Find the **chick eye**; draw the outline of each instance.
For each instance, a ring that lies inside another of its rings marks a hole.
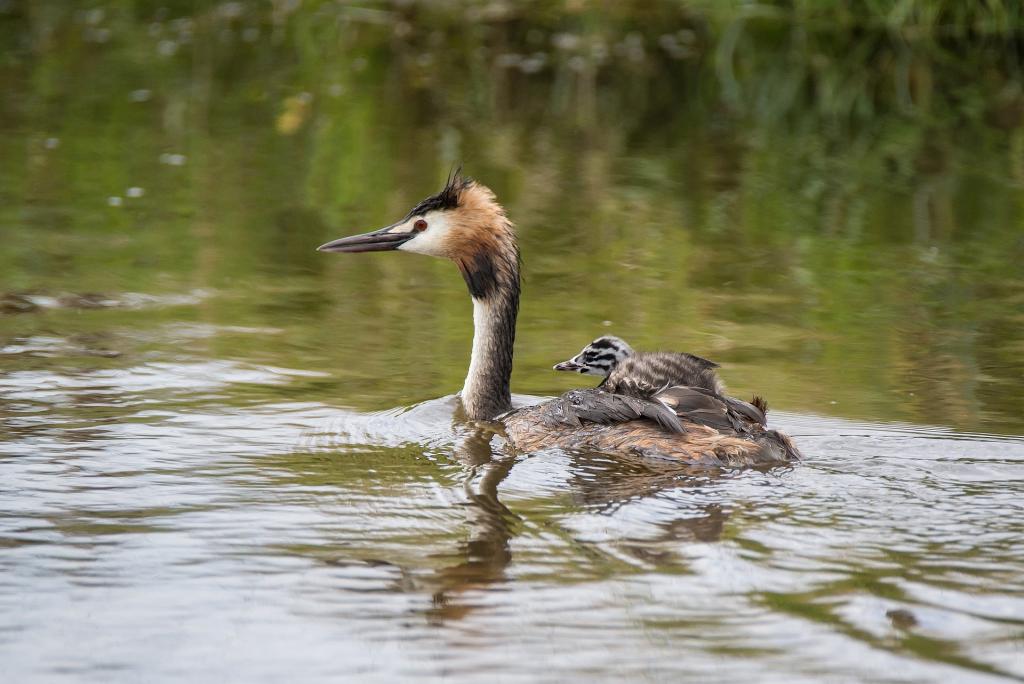
[[[421,232],[427,229],[428,225],[425,220],[421,218],[421,219],[416,220],[413,226],[413,230],[416,232]]]

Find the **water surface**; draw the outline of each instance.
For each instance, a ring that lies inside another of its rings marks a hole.
[[[880,40],[879,81],[855,81],[864,57],[837,38],[779,23],[702,23],[700,16],[472,15],[466,35],[457,21],[396,7],[216,5],[208,11],[56,3],[0,4],[5,94],[0,107],[0,658],[11,681],[398,681],[571,681],[1019,681],[1024,678],[1024,314],[1021,134],[1013,72],[982,42],[961,54],[978,69],[951,69],[943,45]],[[512,387],[526,403],[578,384],[548,369],[599,334],[618,333],[640,348],[684,349],[718,360],[734,393],[767,395],[772,426],[790,433],[808,458],[790,468],[694,473],[667,464],[556,450],[521,456],[452,417],[471,342],[470,301],[453,266],[410,255],[325,256],[313,250],[327,239],[388,224],[434,190],[456,162],[494,188],[519,227],[526,272]]]

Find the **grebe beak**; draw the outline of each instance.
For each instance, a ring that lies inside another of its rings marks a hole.
[[[559,363],[553,366],[553,370],[560,371],[564,371],[577,372],[581,370],[583,366],[571,360],[567,360]]]
[[[415,232],[390,232],[402,225],[403,221],[371,232],[342,238],[324,244],[318,247],[317,251],[328,252],[353,253],[394,250],[417,235]]]

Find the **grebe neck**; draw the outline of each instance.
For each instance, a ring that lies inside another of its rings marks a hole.
[[[513,243],[509,255],[482,255],[466,263],[460,261],[459,265],[472,297],[474,332],[470,365],[460,396],[468,417],[479,420],[490,420],[511,409],[510,381],[512,370],[514,341],[520,291],[520,284],[518,252]]]

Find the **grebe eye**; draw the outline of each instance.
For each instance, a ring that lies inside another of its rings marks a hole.
[[[427,229],[428,225],[426,221],[423,218],[416,220],[413,226],[413,230],[417,232],[421,232]]]

